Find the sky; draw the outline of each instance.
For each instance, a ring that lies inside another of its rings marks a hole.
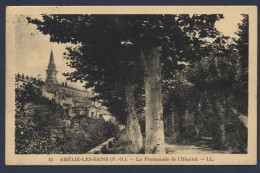
[[[16,17],[15,37],[16,59],[15,63],[16,69],[16,73],[22,73],[26,75],[35,77],[40,76],[44,82],[46,78],[46,71],[50,56],[51,48],[53,51],[56,68],[58,71],[57,77],[60,84],[66,80],[62,73],[70,72],[75,71],[66,65],[66,60],[62,58],[65,51],[66,46],[72,46],[69,44],[65,44],[51,43],[49,35],[44,35],[37,30],[35,25],[27,23],[25,16],[21,15]],[[242,19],[242,15],[237,14],[225,16],[224,14],[224,19],[216,22],[216,28],[226,36],[235,37],[234,31],[235,33],[238,28],[238,24]],[[81,82],[75,83],[68,82],[68,85],[75,87],[79,89],[83,89]],[[40,15],[31,16],[29,17],[36,18],[40,18]]]

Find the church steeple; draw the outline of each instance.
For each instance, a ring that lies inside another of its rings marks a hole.
[[[54,60],[53,51],[51,50],[50,58],[49,62],[48,69],[51,69],[56,70],[56,66]]]
[[[57,75],[56,77],[58,71],[56,70],[56,66],[54,60],[53,52],[51,49],[51,52],[49,62],[48,67],[46,71],[46,85],[47,83],[50,84],[56,84],[58,83],[57,79]]]

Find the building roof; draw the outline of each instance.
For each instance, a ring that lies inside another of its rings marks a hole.
[[[110,115],[112,114],[106,110],[100,109],[102,110],[99,110],[100,115],[101,114],[105,114]]]
[[[80,97],[74,97],[72,98],[73,102],[86,102]]]
[[[81,90],[67,85],[59,84],[57,85],[60,86],[60,87],[69,89],[73,90],[87,94],[87,97],[92,98],[93,97],[91,93],[87,90]]]
[[[96,106],[91,104],[90,106],[89,104],[89,108],[94,107],[95,109],[102,110],[100,108],[96,107]]]
[[[66,93],[59,91],[58,94],[61,94],[67,97],[72,97],[72,95],[68,93]]]

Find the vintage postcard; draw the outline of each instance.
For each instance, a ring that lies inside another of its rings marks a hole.
[[[257,6],[252,6],[7,6],[6,11],[6,139],[5,165],[256,165],[257,161]]]

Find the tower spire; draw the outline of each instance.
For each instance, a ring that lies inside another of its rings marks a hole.
[[[56,84],[58,83],[57,78],[57,73],[56,66],[54,60],[53,52],[51,48],[51,50],[50,57],[48,67],[46,71],[46,83]]]
[[[51,69],[56,70],[56,66],[54,60],[53,52],[51,48],[50,60],[49,61],[48,69]]]

